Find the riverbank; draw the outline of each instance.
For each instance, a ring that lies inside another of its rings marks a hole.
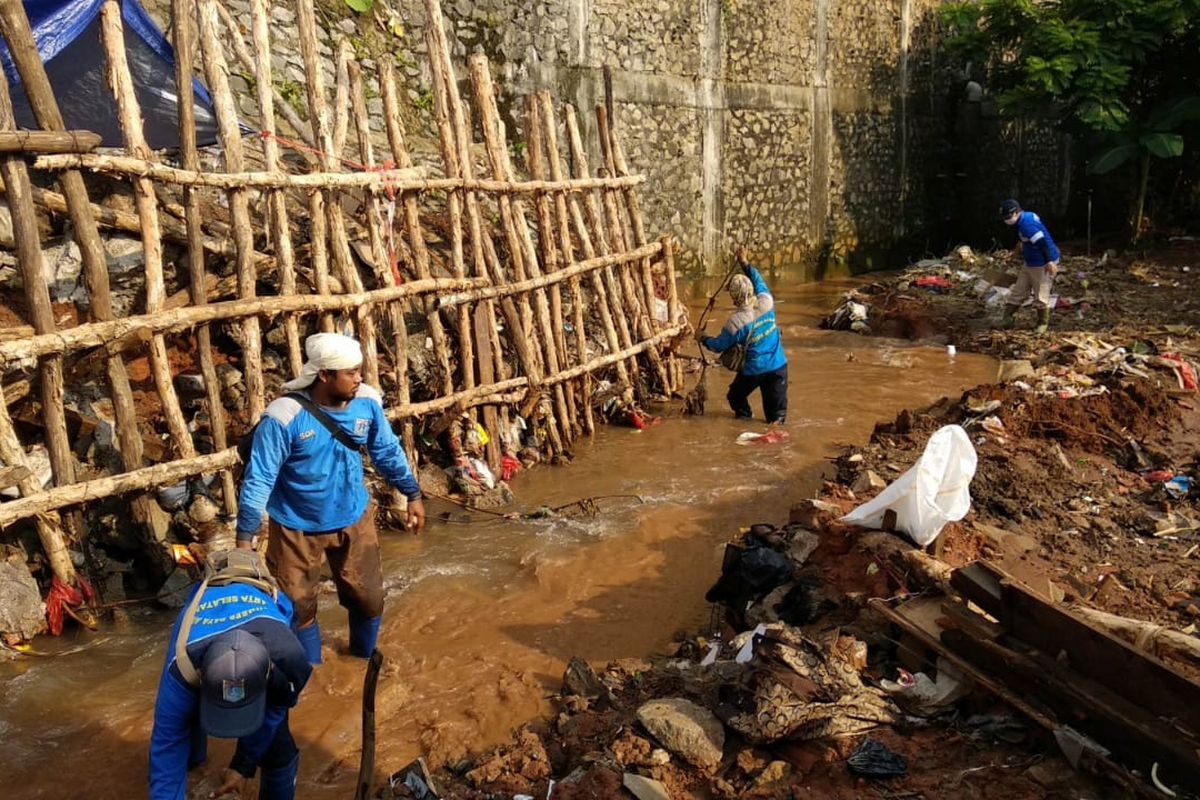
[[[914,664],[897,631],[866,606],[871,597],[894,599],[932,591],[921,571],[904,566],[912,547],[900,538],[841,525],[837,518],[880,491],[916,462],[934,430],[958,424],[969,434],[978,459],[968,516],[945,527],[929,558],[951,569],[984,557],[1052,602],[1078,604],[1194,637],[1200,606],[1197,572],[1196,435],[1200,428],[1193,362],[1200,351],[1191,250],[1179,248],[1156,257],[1065,258],[1051,333],[993,330],[1015,265],[1002,257],[968,256],[924,263],[853,293],[849,300],[866,306],[867,331],[928,340],[1002,358],[1001,379],[882,421],[868,440],[842,449],[815,502],[800,502],[786,520],[747,515],[744,524],[767,523],[748,534],[790,560],[794,572],[778,582],[804,602],[778,607],[774,585],[752,591],[750,610],[726,608],[716,662],[700,667],[711,640],[684,636],[662,657],[595,663],[599,682],[568,680],[554,716],[517,734],[512,743],[435,775],[441,797],[546,797],[554,779],[553,797],[628,798],[623,782],[639,797],[960,797],[1129,796],[1132,789],[1073,770],[1052,736],[981,688],[913,710],[910,694],[895,687],[899,667],[936,674],[936,664]],[[744,666],[734,659],[752,625],[784,613],[795,622],[770,628],[840,671],[794,669],[790,679],[766,680],[765,653]],[[904,759],[903,774],[882,781],[854,773],[847,761],[868,736]],[[747,722],[746,713],[788,710],[770,731]],[[1163,655],[1179,673],[1195,678],[1197,666]],[[678,705],[672,712],[646,705],[665,698]],[[1133,785],[1149,787],[1149,775],[1132,774]]]

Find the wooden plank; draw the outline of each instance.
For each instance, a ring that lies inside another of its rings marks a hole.
[[[885,600],[874,598],[868,602],[870,608],[915,638],[929,650],[943,657],[963,674],[971,678],[975,683],[1051,733],[1061,727],[1057,719],[1050,713],[1036,706],[1025,698],[1011,690],[991,675],[949,648],[942,642],[933,638],[892,609]],[[1161,796],[1135,778],[1125,769],[1106,757],[1089,751],[1085,754],[1079,766],[1105,776],[1124,787],[1132,796],[1149,800],[1161,800]]]
[[[1181,783],[1194,789],[1200,788],[1200,757],[1195,739],[1182,734],[1179,728],[1153,715],[1128,698],[1095,681],[1089,680],[1044,653],[1039,656],[1022,653],[996,642],[976,639],[963,631],[951,630],[943,633],[942,640],[955,651],[1002,678],[1011,689],[1042,700],[1075,729],[1091,737],[1114,754],[1118,760],[1147,775],[1156,762],[1167,781]]]
[[[1015,638],[1061,662],[1064,657],[1074,671],[1118,693],[1153,714],[1167,718],[1176,718],[1191,731],[1200,732],[1200,683],[1188,679],[1154,656],[1140,651],[1123,640],[1076,617],[1065,608],[1051,604],[1002,570],[986,561],[980,561],[955,572],[951,585],[977,587],[976,593],[996,610],[977,600]],[[994,600],[997,587],[1000,594],[999,605]]]

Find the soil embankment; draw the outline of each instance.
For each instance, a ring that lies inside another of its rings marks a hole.
[[[1051,332],[995,330],[1015,263],[968,253],[924,263],[850,294],[831,326],[935,341],[1002,359],[997,381],[881,422],[867,441],[842,449],[816,501],[798,499],[788,520],[746,519],[739,553],[766,554],[740,573],[727,561],[721,638],[686,637],[660,657],[569,668],[556,716],[520,731],[510,744],[436,774],[439,796],[469,798],[528,796],[561,798],[674,797],[1124,797],[1151,789],[1150,770],[1125,773],[1126,786],[1073,769],[1052,735],[990,693],[970,686],[940,661],[924,663],[905,637],[867,605],[872,598],[937,600],[939,579],[951,569],[985,558],[1052,604],[1109,612],[1142,627],[1128,638],[1194,681],[1200,670],[1162,642],[1167,634],[1187,652],[1200,620],[1200,516],[1196,488],[1200,410],[1194,361],[1200,353],[1194,250],[1179,248],[1151,257],[1064,258]],[[933,432],[949,424],[963,427],[978,458],[967,516],[947,526],[924,554],[899,536],[846,526],[836,519],[875,495],[916,463]],[[935,682],[928,696],[903,687],[905,669]],[[1159,782],[1186,797],[1186,785],[1156,771]],[[758,623],[766,624],[767,640],[743,648]],[[738,650],[755,658],[738,664]],[[867,738],[884,746],[870,753]]]

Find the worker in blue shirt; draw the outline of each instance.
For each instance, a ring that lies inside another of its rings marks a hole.
[[[1015,313],[1030,295],[1038,316],[1037,333],[1044,333],[1048,330],[1051,316],[1050,295],[1054,277],[1058,270],[1060,253],[1047,228],[1038,215],[1030,211],[1024,211],[1015,199],[1007,199],[1001,205],[1001,216],[1005,224],[1016,227],[1025,267],[1011,290],[1001,324],[1003,328],[1012,328],[1015,323]]]
[[[318,333],[306,339],[306,362],[299,377],[283,385],[290,393],[270,403],[256,428],[240,492],[237,528],[238,547],[249,548],[266,512],[269,522],[266,561],[272,574],[295,605],[297,634],[312,664],[321,664],[321,638],[317,620],[317,587],[323,560],[328,560],[341,604],[349,611],[350,653],[367,659],[375,648],[384,601],[379,542],[375,526],[375,508],[365,487],[361,451],[367,452],[380,475],[408,498],[406,526],[416,534],[424,527],[425,515],[421,492],[397,438],[385,416],[379,392],[361,381],[362,349],[356,340],[336,333]]]
[[[207,760],[207,736],[238,739],[237,747],[218,794],[239,796],[261,766],[260,800],[292,800],[300,756],[288,726],[288,710],[295,705],[312,669],[292,629],[292,603],[275,588],[258,554],[244,551],[223,551],[209,557],[210,576],[194,592],[174,625],[156,700],[149,761],[149,800],[185,800],[188,771]]]
[[[773,298],[759,271],[747,262],[744,249],[739,248],[737,257],[742,272],[731,277],[728,292],[736,308],[717,337],[707,337],[702,330],[697,335],[698,342],[708,349],[722,355],[722,362],[737,373],[728,390],[727,399],[737,419],[749,419],[753,417],[748,397],[756,390],[761,390],[764,413],[768,423],[783,424],[786,420],[788,379],[787,362],[775,316]]]

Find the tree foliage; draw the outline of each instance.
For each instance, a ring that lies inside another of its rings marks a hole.
[[[945,5],[939,14],[951,33],[947,46],[952,55],[984,67],[1002,111],[1053,112],[1065,122],[1093,131],[1120,131],[1172,95],[1193,91],[1196,83],[1171,74],[1167,54],[1175,53],[1195,67],[1200,0],[972,0]]]
[[[1187,123],[1200,119],[1200,0],[967,0],[943,6],[938,14],[949,29],[948,50],[960,63],[981,67],[1001,112],[1055,118],[1068,130],[1081,136],[1092,153],[1088,172],[1105,174],[1135,160],[1141,165],[1132,188],[1131,223],[1135,238],[1140,231],[1151,159],[1177,158],[1184,152]]]

